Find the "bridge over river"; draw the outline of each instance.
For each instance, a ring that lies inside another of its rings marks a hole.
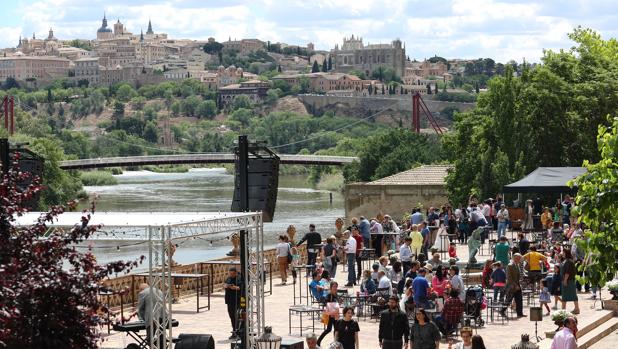
[[[74,169],[84,169],[133,166],[154,165],[193,164],[224,163],[234,163],[235,159],[234,154],[228,153],[201,153],[199,154],[154,155],[144,156],[114,157],[90,159],[68,160],[60,162],[60,167],[65,170]],[[309,155],[290,155],[280,154],[281,164],[310,165],[328,165],[341,166],[359,159],[357,157],[335,156]]]

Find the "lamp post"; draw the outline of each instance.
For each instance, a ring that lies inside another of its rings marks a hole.
[[[260,337],[256,338],[257,349],[280,349],[282,340],[282,338],[272,333],[272,327],[268,326],[264,328],[264,333]]]

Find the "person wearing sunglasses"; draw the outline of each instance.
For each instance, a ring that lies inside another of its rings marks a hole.
[[[439,349],[439,347],[441,336],[439,329],[430,319],[425,310],[421,308],[417,308],[415,311],[415,322],[410,331],[410,338],[409,340],[411,349]]]

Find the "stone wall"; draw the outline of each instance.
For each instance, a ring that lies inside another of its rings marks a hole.
[[[139,286],[146,278],[139,276],[133,276],[130,274],[104,280],[104,284],[115,291],[123,290],[124,293],[122,299],[125,306],[135,306],[138,300]],[[179,265],[172,268],[172,272],[190,274],[201,273],[210,274],[210,265],[205,265],[198,262],[185,265]],[[224,282],[228,274],[229,265],[213,265],[213,291],[221,290]],[[198,281],[195,279],[180,279],[172,283],[182,283],[180,295],[183,296],[194,295],[198,287]],[[279,266],[277,262],[276,252],[273,248],[264,252],[265,261],[272,263],[272,267],[273,279],[279,271]],[[120,307],[120,295],[112,295],[114,296],[103,297],[103,302],[114,308]],[[306,243],[299,247],[301,258],[306,258]],[[238,260],[240,257],[225,257],[216,260]],[[267,264],[264,268],[268,274],[269,268]],[[204,292],[208,291],[206,283],[204,286]],[[266,275],[266,283],[270,275]],[[176,295],[176,288],[172,291]],[[207,283],[207,277],[203,281]]]
[[[410,212],[412,208],[420,203],[427,208],[431,206],[441,206],[448,202],[445,185],[370,185],[363,183],[355,183],[346,185],[344,194],[345,198],[345,212],[346,218],[357,217],[362,215],[368,217],[375,217],[378,213],[389,214],[395,219],[399,221],[404,214]]]
[[[412,96],[408,95],[402,98],[401,96],[391,96],[393,97],[383,96],[372,97],[364,96],[334,96],[311,94],[299,95],[299,99],[304,103],[308,110],[312,111],[315,115],[322,112],[327,108],[335,106],[348,108],[352,110],[359,110],[368,115],[385,109],[395,111],[412,112]],[[449,106],[458,108],[461,111],[466,111],[475,107],[475,103],[448,102],[423,99],[428,108],[432,114],[438,114],[445,108]]]

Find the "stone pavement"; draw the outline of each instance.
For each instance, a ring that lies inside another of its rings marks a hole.
[[[216,292],[211,299],[212,307],[210,311],[204,310],[199,313],[195,313],[195,295],[184,298],[178,304],[173,304],[173,317],[179,321],[180,325],[173,330],[174,337],[181,333],[210,334],[214,337],[217,348],[228,348],[231,327],[223,297],[221,292]],[[488,323],[482,328],[477,329],[477,333],[483,337],[487,349],[497,349],[508,348],[519,340],[521,333],[528,333],[532,339],[534,335],[534,322],[530,322],[527,317],[520,319],[513,319],[503,325],[498,321]],[[293,285],[289,283],[284,286],[279,285],[280,280],[275,276],[273,282],[273,295],[265,295],[266,326],[273,326],[273,332],[278,335],[288,337],[288,309],[293,303]],[[359,335],[361,349],[374,349],[379,348],[377,339],[378,327],[376,320],[360,319],[359,324],[361,331]],[[590,323],[604,314],[608,314],[606,310],[600,310],[600,301],[593,305],[593,301],[588,299],[589,294],[579,294],[581,313],[578,317],[580,324]],[[123,348],[133,342],[131,338],[122,333],[113,333],[108,336],[105,331],[104,341],[101,345],[102,348]],[[538,335],[544,337],[544,331],[555,331],[555,326],[549,317],[545,317],[543,321],[538,323]],[[339,266],[336,279],[343,286],[346,282],[347,273]],[[329,334],[322,343],[323,349],[332,341],[333,335]],[[320,334],[323,328],[319,321],[315,321],[316,333]],[[529,314],[529,310],[524,298],[524,313]],[[358,291],[359,287],[348,288],[349,293]],[[592,348],[607,348],[607,346],[596,344]],[[441,348],[447,348],[448,344],[442,341]],[[609,296],[608,292],[604,289],[603,296]],[[567,309],[572,310],[572,304],[568,304]],[[458,250],[463,249],[468,247],[460,246]],[[293,320],[293,324],[297,324],[298,320]],[[616,335],[609,335],[615,339]],[[605,339],[599,343],[606,343]],[[467,253],[460,251],[462,255]],[[207,298],[203,297],[204,303]]]

